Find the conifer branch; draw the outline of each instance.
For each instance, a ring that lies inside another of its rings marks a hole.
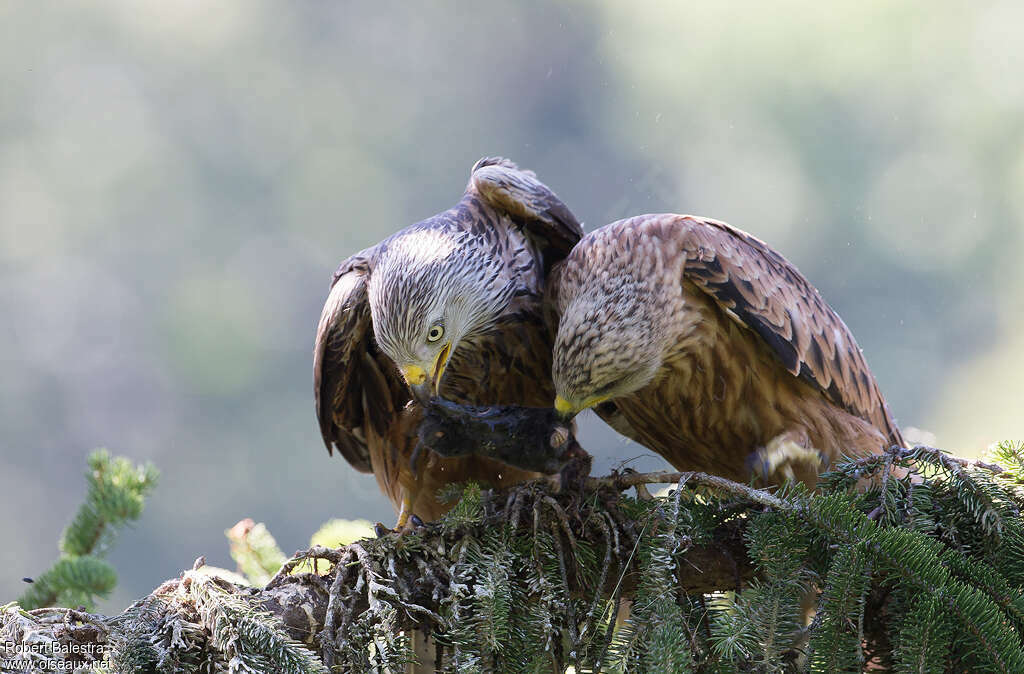
[[[91,453],[88,459],[89,470],[86,474],[88,488],[85,500],[62,535],[59,546],[62,555],[50,569],[31,580],[31,586],[18,601],[20,605],[28,609],[57,605],[92,607],[96,598],[106,597],[116,585],[116,572],[102,559],[120,528],[141,515],[146,495],[156,486],[157,470],[151,465],[135,466],[125,458],[112,456],[103,448]]]
[[[838,464],[814,493],[796,486],[768,492],[700,473],[619,474],[564,486],[542,479],[500,493],[469,484],[449,517],[401,536],[365,539],[337,548],[316,545],[286,561],[263,588],[254,588],[200,564],[113,618],[63,609],[29,612],[12,603],[0,614],[0,637],[20,644],[44,634],[79,643],[105,643],[107,664],[115,671],[330,671],[401,670],[419,657],[423,671],[553,671],[573,663],[578,670],[717,671],[834,671],[898,667],[915,671],[1024,671],[1024,530],[1019,515],[1021,501],[1015,467],[960,461],[931,448],[916,448]],[[635,485],[674,483],[667,497],[633,499],[621,493]],[[413,636],[430,638],[433,654],[413,649]],[[817,603],[817,616],[806,626],[802,611],[809,601]]]

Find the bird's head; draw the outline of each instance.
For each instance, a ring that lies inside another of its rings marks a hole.
[[[371,275],[368,291],[375,337],[380,348],[395,362],[416,398],[423,401],[440,394],[443,375],[458,346],[489,330],[510,299],[513,289],[501,274],[501,263],[472,238],[462,232],[427,226],[410,230],[386,243]]]
[[[658,322],[647,309],[650,305],[631,283],[623,283],[609,288],[598,288],[588,296],[577,298],[569,302],[562,313],[555,344],[552,373],[556,391],[555,408],[561,417],[567,420],[584,410],[606,401],[628,395],[642,388],[654,379],[662,362],[662,344]]]

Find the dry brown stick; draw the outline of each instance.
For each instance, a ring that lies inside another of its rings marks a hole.
[[[946,460],[960,465],[966,467],[973,467],[985,469],[995,473],[1001,473],[1005,471],[1000,465],[989,463],[975,459],[968,459],[952,455],[930,446],[924,445],[918,445],[913,448],[901,450],[906,453],[912,452],[915,449],[923,448],[940,455]]]
[[[675,483],[681,486],[692,483],[719,491],[736,495],[759,504],[778,509],[788,509],[792,507],[789,503],[764,490],[758,489],[716,476],[700,472],[659,471],[648,473],[633,473],[625,475],[600,478],[587,478],[586,485],[587,489],[613,488],[621,491],[640,484],[668,484]]]

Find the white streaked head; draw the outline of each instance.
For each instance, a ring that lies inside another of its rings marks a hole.
[[[463,231],[426,225],[411,229],[386,242],[371,273],[368,289],[374,332],[378,345],[399,367],[413,391],[421,398],[438,394],[445,367],[460,343],[467,338],[490,330],[512,296],[514,285],[505,274],[502,260],[484,248],[482,242]]]

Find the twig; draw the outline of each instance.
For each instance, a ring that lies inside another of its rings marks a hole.
[[[606,543],[605,554],[598,583],[595,587],[599,589],[594,594],[590,609],[587,614],[587,618],[581,631],[581,637],[588,632],[591,625],[593,623],[599,601],[603,593],[609,570],[611,566],[611,560],[613,549],[613,538],[610,530],[606,522],[602,518],[593,520],[601,531]]]
[[[266,585],[266,589],[272,589],[281,583],[291,572],[295,568],[303,562],[309,559],[323,559],[337,565],[344,550],[325,548],[327,547],[316,545],[307,550],[297,552],[291,559],[287,560]]]
[[[572,592],[569,582],[567,568],[564,551],[558,526],[553,521],[550,525],[563,586],[566,594],[565,599],[565,604],[567,620],[566,621],[569,633],[576,670],[579,671],[580,639],[576,623],[575,613],[571,596]]]
[[[616,587],[611,604],[612,604],[612,610],[606,630],[604,642],[601,650],[598,656],[594,670],[596,672],[601,672],[604,663],[604,659],[611,644],[619,613],[621,608],[622,592],[623,589],[621,583]]]
[[[650,484],[677,483],[681,487],[692,482],[715,490],[737,495],[759,504],[774,508],[789,509],[790,504],[766,491],[758,489],[716,476],[700,472],[683,472],[661,471],[649,473],[637,473],[619,476],[599,478],[588,478],[585,484],[588,489],[612,488],[622,491],[638,484]]]
[[[337,625],[338,619],[341,612],[342,595],[346,589],[345,583],[347,579],[349,567],[344,564],[335,564],[336,576],[329,593],[326,611],[324,628],[318,637],[320,641],[325,665],[330,669],[334,666],[338,631],[340,629]],[[341,615],[342,623],[346,622],[346,617]],[[339,556],[339,561],[345,558]],[[268,587],[274,583],[273,579]]]
[[[948,464],[957,464],[961,467],[984,469],[996,474],[1002,473],[1005,469],[999,465],[975,459],[967,459],[949,454],[939,449],[925,445],[916,445],[911,448],[896,446],[891,447],[883,453],[869,455],[858,458],[851,458],[843,463],[846,469],[853,469],[866,467],[884,460],[887,454],[897,460],[915,459],[919,453],[923,451],[938,457],[940,462],[953,471],[953,467]]]
[[[879,505],[867,515],[868,519],[876,521],[881,514],[888,514],[888,485],[895,455],[890,451],[885,453],[885,460],[883,466]]]
[[[542,499],[543,502],[551,507],[559,521],[566,535],[573,550],[575,551],[577,546],[575,537],[572,532],[567,516],[563,508],[551,496],[545,495]]]

